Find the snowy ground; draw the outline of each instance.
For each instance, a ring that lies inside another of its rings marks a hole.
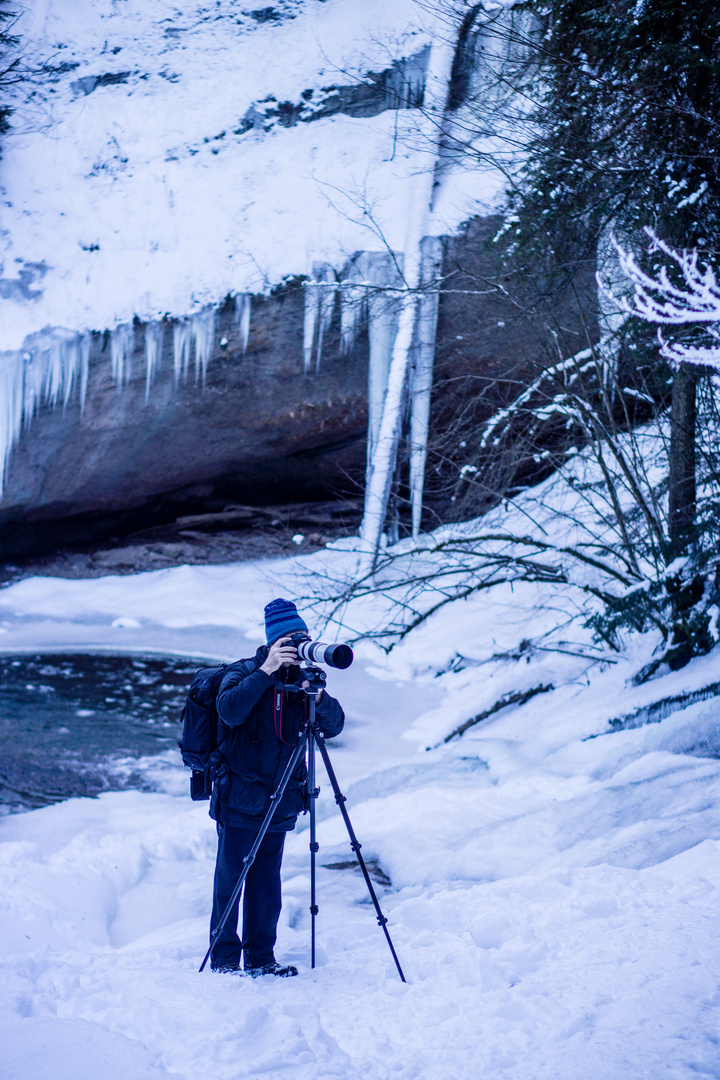
[[[319,964],[309,971],[307,823],[288,840],[278,956],[299,966],[300,978],[283,982],[196,974],[206,943],[215,836],[204,806],[189,802],[184,772],[170,759],[146,765],[156,778],[157,794],[114,793],[1,819],[3,1077],[9,1080],[179,1077],[420,1078],[546,1080],[719,1077],[720,946],[716,929],[720,879],[720,709],[713,699],[677,709],[659,723],[610,732],[608,721],[649,703],[718,681],[715,654],[639,689],[626,680],[644,658],[636,654],[604,667],[552,651],[531,660],[477,663],[433,677],[449,656],[497,630],[513,636],[510,599],[500,593],[461,605],[443,622],[386,658],[365,645],[352,669],[329,677],[349,716],[333,757],[366,858],[376,859],[393,884],[378,890],[409,984],[401,984],[356,871],[320,869]],[[29,579],[0,592],[1,645],[5,651],[78,646],[230,656],[250,653],[260,635],[262,604],[296,585],[296,563],[288,562],[171,570],[88,581]],[[509,691],[542,681],[557,686],[519,708],[509,707],[447,745],[441,741],[455,726]],[[332,865],[351,857],[342,823],[321,779],[320,862]],[[545,616],[516,588],[513,600],[518,635]],[[348,558],[338,550],[308,560]]]

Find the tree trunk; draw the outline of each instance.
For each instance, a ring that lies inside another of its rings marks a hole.
[[[423,273],[422,284],[425,289],[419,303],[414,367],[411,374],[410,403],[410,487],[412,511],[412,534],[415,539],[419,536],[422,512],[425,468],[427,453],[431,396],[439,299],[438,289],[442,270],[443,249],[441,240],[436,237],[425,237],[422,242],[423,256]]]
[[[382,415],[366,486],[364,517],[359,531],[363,547],[363,561],[367,570],[374,570],[385,520],[401,431],[409,365],[422,279],[422,240],[428,233],[435,195],[436,170],[454,51],[454,44],[438,40],[432,47],[426,80],[425,116],[428,133],[428,153],[426,169],[417,176],[408,216],[407,236],[403,256],[404,291],[401,295],[398,307],[398,329],[391,358]]]
[[[696,484],[696,455],[695,451],[696,429],[696,388],[697,374],[687,365],[681,365],[674,374],[672,390],[670,427],[668,526],[671,560],[683,555],[693,541],[695,532]]]

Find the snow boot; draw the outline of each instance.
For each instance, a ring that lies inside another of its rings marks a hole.
[[[247,967],[245,970],[246,974],[254,978],[265,975],[271,975],[279,977],[288,977],[297,976],[298,972],[297,968],[292,965],[281,966],[277,961],[273,961],[256,967]]]

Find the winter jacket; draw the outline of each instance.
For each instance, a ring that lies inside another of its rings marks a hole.
[[[285,687],[302,681],[302,668],[293,666],[269,675],[259,669],[268,655],[268,648],[262,645],[254,658],[240,661],[232,666],[222,681],[217,699],[219,722],[219,747],[214,756],[214,782],[210,813],[218,822],[239,827],[259,827],[270,805],[271,798],[296,747],[299,734],[309,706],[305,692],[289,691]],[[294,828],[298,814],[305,808],[307,796],[305,760],[301,759],[293,773],[271,823],[270,831],[288,831]],[[344,713],[338,702],[324,691],[315,709],[321,732],[328,738],[337,735],[344,726]]]

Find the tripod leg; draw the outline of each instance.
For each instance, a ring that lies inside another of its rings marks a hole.
[[[242,887],[264,837],[270,825],[278,804],[284,793],[290,778],[298,762],[305,752],[305,747],[308,736],[308,729],[306,725],[301,732],[298,741],[281,780],[276,790],[271,797],[270,806],[261,825],[256,838],[250,851],[243,861],[244,865],[242,871],[219,922],[213,932],[209,946],[198,972],[203,972],[216,941],[223,929],[235,904],[239,898]]]
[[[322,734],[315,731],[314,737],[323,760],[334,794],[336,802],[339,808],[349,835],[352,849],[355,854],[366,882],[367,887],[376,912],[377,920],[384,933],[401,980],[406,981],[394,947],[387,928],[387,920],[382,911],[365,863],[360,851],[361,846],[355,834],[345,806],[346,799],[340,790],[336,776]]]
[[[311,969],[316,966],[316,918],[319,909],[316,900],[316,857],[319,847],[316,836],[316,800],[319,792],[316,786],[315,751],[315,739],[312,733],[312,726],[314,722],[314,698],[312,698],[310,704],[311,732],[308,737],[308,777],[307,781],[310,804],[310,845],[311,891],[311,903],[310,907],[311,919]]]

